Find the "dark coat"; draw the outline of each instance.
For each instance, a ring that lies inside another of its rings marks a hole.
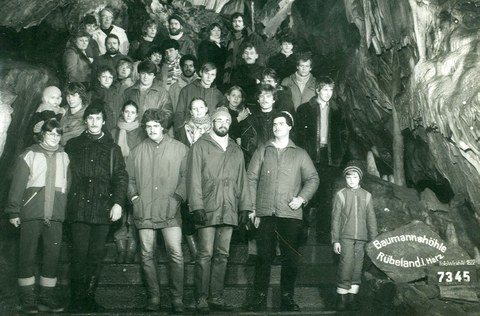
[[[272,56],[268,59],[267,67],[274,69],[277,73],[281,81],[282,80],[294,73],[297,69],[297,57],[294,53],[287,57],[287,56],[280,52]]]
[[[75,45],[69,45],[65,50],[63,57],[63,64],[67,82],[71,82],[88,83],[92,80],[92,64],[87,56],[80,51]]]
[[[231,86],[236,85],[241,87],[245,91],[246,101],[247,107],[251,108],[256,105],[256,100],[257,84],[261,81],[263,72],[265,68],[257,63],[253,64],[243,64],[233,69],[231,80]]]
[[[70,166],[72,177],[72,184],[68,195],[67,210],[67,220],[70,222],[82,222],[92,224],[110,224],[110,212],[113,205],[118,204],[123,207],[126,197],[128,182],[128,175],[125,169],[125,163],[119,146],[115,144],[109,133],[105,133],[101,138],[95,140],[85,131],[79,136],[68,141],[65,150],[69,156],[70,160]]]
[[[224,70],[227,54],[227,48],[223,45],[219,46],[213,42],[207,39],[201,42],[198,47],[198,65],[202,65],[207,62],[213,62],[217,67],[217,75],[215,81],[217,86],[223,83],[223,78]]]

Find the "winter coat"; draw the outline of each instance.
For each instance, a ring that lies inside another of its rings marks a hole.
[[[126,196],[128,183],[128,176],[125,170],[125,163],[119,146],[114,143],[109,133],[105,133],[99,139],[95,139],[86,131],[79,136],[68,141],[65,150],[68,154],[71,162],[70,165],[72,176],[72,183],[70,191],[68,195],[67,212],[67,219],[70,222],[82,222],[90,224],[110,224],[110,212],[113,205],[117,204],[123,207]]]
[[[305,149],[309,154],[314,163],[320,163],[320,147],[318,147],[320,134],[320,108],[317,102],[317,98],[313,97],[309,102],[303,104],[297,108],[295,119],[295,128],[294,139],[297,145]],[[328,158],[328,165],[337,167],[341,165],[346,154],[348,143],[348,131],[345,119],[340,107],[335,102],[331,101],[329,103],[330,108],[328,122],[327,148]]]
[[[130,150],[130,152],[140,143],[147,137],[144,129],[140,126],[139,127],[132,130],[126,132],[127,137],[127,145]],[[118,126],[114,126],[116,127],[111,130],[111,134],[113,139],[116,144],[118,144],[118,139],[120,130]]]
[[[126,56],[120,53],[118,53],[113,57],[108,54],[104,54],[99,56],[95,58],[92,64],[92,80],[93,82],[97,81],[97,76],[98,78],[100,68],[104,66],[109,66],[116,71],[118,62],[121,58],[122,59],[126,58]]]
[[[209,133],[205,133],[198,141],[194,143],[189,152],[188,156],[187,171],[187,192],[191,211],[202,209],[206,210],[207,222],[205,226],[224,225],[238,225],[238,210],[251,210],[253,205],[251,201],[246,174],[243,154],[239,146],[230,138],[225,152],[220,146],[212,137]]]
[[[7,205],[5,211],[10,218],[20,218],[21,222],[36,220],[47,220],[63,222],[65,218],[65,211],[69,178],[68,166],[70,161],[68,156],[61,146],[51,155],[37,143],[24,151],[19,157],[15,166],[13,179],[11,185]]]
[[[262,74],[265,68],[257,63],[253,64],[243,64],[233,69],[231,77],[231,84],[232,86],[236,85],[241,87],[245,93],[245,102],[248,107],[254,112],[254,108],[257,107],[257,100],[256,96],[258,83],[262,80]]]
[[[257,147],[261,146],[274,137],[273,132],[273,116],[279,112],[275,110],[268,112],[258,112],[250,116],[245,120],[240,123],[241,129],[241,147],[244,152],[247,167]]]
[[[161,82],[154,81],[150,88],[143,92],[146,94],[143,99],[141,98],[140,87],[140,83],[137,81],[133,86],[125,90],[124,97],[124,102],[131,100],[135,102],[139,106],[138,113],[138,117],[142,117],[144,112],[148,109],[153,108],[170,111],[173,115],[173,108],[170,96],[167,90],[161,86]]]
[[[221,85],[223,82],[224,69],[226,60],[227,52],[226,47],[222,44],[219,46],[214,42],[208,39],[201,42],[198,47],[198,64],[202,65],[207,62],[210,62],[215,64],[217,68],[217,75],[215,81],[217,86]]]
[[[63,57],[63,64],[67,82],[72,82],[87,83],[91,82],[92,78],[92,64],[88,57],[84,54],[74,45],[70,45],[70,46],[66,48]]]
[[[277,90],[276,93],[277,95],[276,100],[274,104],[274,108],[278,111],[287,111],[294,116],[295,112],[295,108],[294,107],[292,93],[290,88],[286,86],[277,86]]]
[[[129,43],[127,35],[124,29],[120,27],[113,25],[112,24],[112,29],[110,33],[118,36],[120,43],[119,48],[119,52],[124,55],[128,55],[129,49]],[[105,40],[107,36],[101,29],[97,29],[92,37],[97,43],[100,51],[100,54],[105,54],[106,52]]]
[[[286,86],[291,89],[292,99],[294,105],[295,111],[302,104],[309,101],[311,98],[316,96],[316,78],[311,75],[304,88],[303,93],[301,93],[297,82],[295,73],[294,73],[282,80],[282,86]]]
[[[256,212],[256,216],[271,216],[273,215],[284,218],[302,219],[302,208],[293,211],[288,204],[292,201],[293,197],[301,197],[307,202],[313,197],[319,185],[319,176],[307,152],[290,141],[284,150],[278,151],[271,142],[258,148],[254,154],[248,168],[248,178],[250,191]]]
[[[177,40],[179,44],[179,54],[183,56],[189,54],[196,56],[197,51],[196,50],[196,46],[195,44],[189,35],[185,34],[184,34]]]
[[[377,236],[377,227],[376,218],[370,193],[362,188],[355,189],[343,188],[336,193],[334,199],[332,211],[332,227],[331,231],[332,239],[332,243],[338,242],[342,239],[352,239],[368,241]]]
[[[284,53],[279,52],[269,58],[267,65],[268,68],[274,69],[277,73],[281,81],[282,80],[297,71],[297,58],[296,54],[292,54],[287,57]]]
[[[83,116],[87,106],[85,105],[76,113],[72,114],[69,106],[67,104],[67,109],[65,114],[60,121],[60,125],[63,130],[63,134],[60,143],[64,147],[68,141],[73,138],[78,136],[84,132],[86,128],[86,125]]]
[[[180,128],[186,121],[190,117],[189,110],[189,104],[192,99],[196,97],[200,97],[204,99],[208,107],[209,113],[213,113],[216,108],[217,104],[223,100],[223,94],[213,85],[209,88],[205,88],[201,85],[201,81],[202,80],[198,79],[183,88],[180,92],[174,118],[174,125],[175,129]]]
[[[127,171],[129,175],[129,197],[138,196],[133,202],[133,216],[135,224],[138,229],[161,229],[167,227],[181,227],[180,201],[175,198],[176,194],[186,201],[186,185],[185,181],[186,171],[186,160],[188,151],[188,147],[178,141],[171,138],[166,134],[159,144],[148,138],[146,139],[133,149],[127,160]]]

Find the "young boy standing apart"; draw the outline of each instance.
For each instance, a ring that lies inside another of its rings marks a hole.
[[[363,175],[362,169],[357,162],[349,162],[343,173],[347,186],[336,193],[333,204],[332,213],[332,226],[331,230],[333,247],[334,252],[340,255],[340,259],[337,274],[337,293],[338,297],[336,306],[337,310],[342,310],[349,309],[354,310],[358,309],[358,304],[356,298],[361,281],[361,275],[365,250],[365,243],[377,235],[377,227],[376,218],[372,202],[371,194],[359,186]]]

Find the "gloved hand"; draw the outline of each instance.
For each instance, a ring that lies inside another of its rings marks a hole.
[[[239,227],[243,228],[248,224],[249,216],[250,211],[246,210],[241,210],[243,211],[239,211],[239,220],[238,218],[239,223]]]
[[[193,211],[193,216],[195,224],[200,225],[202,226],[206,224],[208,219],[206,213],[204,209],[198,209]]]

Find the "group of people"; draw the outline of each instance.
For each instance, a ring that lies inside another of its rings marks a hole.
[[[249,250],[256,254],[253,298],[248,310],[258,311],[266,308],[271,266],[278,246],[281,258],[281,308],[290,311],[300,310],[294,298],[300,243],[306,213],[313,209],[330,226],[329,215],[332,211],[331,232],[334,251],[341,256],[338,287],[339,309],[356,308],[355,296],[358,292],[365,242],[376,235],[376,223],[370,194],[358,185],[363,173],[358,163],[349,164],[345,170],[347,188],[339,192],[331,205],[334,172],[345,163],[348,134],[344,114],[332,98],[335,83],[328,77],[315,78],[311,73],[313,60],[309,54],[293,54],[293,38],[282,38],[281,51],[267,59],[261,37],[247,28],[242,14],[236,13],[231,16],[232,30],[226,45],[222,45],[221,26],[215,22],[207,29],[209,38],[197,46],[184,32],[183,20],[175,14],[168,19],[168,34],[157,35],[158,24],[151,20],[145,22],[141,39],[129,43],[124,30],[112,24],[115,12],[107,7],[101,11],[99,28],[93,15],[87,15],[66,48],[64,61],[67,83],[63,91],[68,107],[62,108],[62,90],[53,86],[46,88],[32,123],[36,142],[19,157],[6,211],[13,225],[20,228],[19,286],[22,310],[27,313],[42,311],[60,312],[65,308],[54,293],[64,218],[68,221],[72,236],[71,295],[69,310],[73,312],[100,312],[105,309],[94,300],[111,223],[121,221],[120,227],[115,233],[119,262],[133,262],[139,246],[147,296],[146,311],[157,311],[161,305],[156,259],[157,232],[161,232],[169,260],[169,285],[173,313],[183,313],[184,258],[181,245],[184,235],[195,260],[194,279],[195,308],[199,313],[206,314],[211,310],[231,311],[232,307],[222,296],[233,227],[254,229],[256,237]],[[38,298],[35,292],[35,255],[40,238],[44,247]]]

